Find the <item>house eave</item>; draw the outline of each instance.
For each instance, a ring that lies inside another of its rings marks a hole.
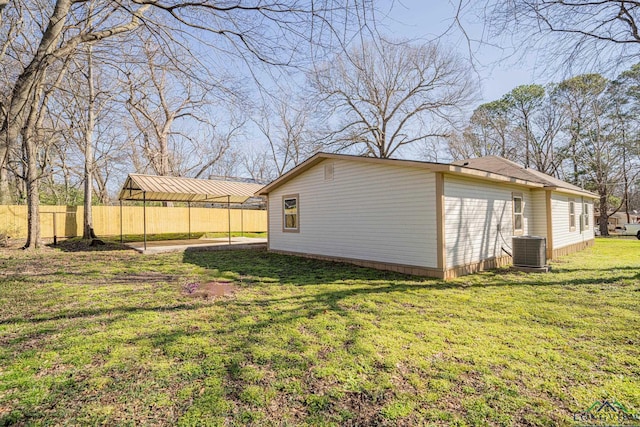
[[[544,188],[543,184],[521,179],[456,165],[408,160],[392,159],[386,159],[339,154],[327,153],[318,153],[281,176],[255,193],[256,196],[265,196],[287,182],[303,173],[324,160],[332,159],[398,166],[412,167],[427,170],[431,172],[442,172],[448,174],[465,176],[482,180],[523,186],[531,188]]]
[[[531,188],[544,188],[543,184],[517,178],[484,171],[451,165],[447,165],[449,173],[459,175],[490,181],[523,186]]]
[[[597,194],[584,190],[583,191],[571,189],[555,186],[545,186],[544,189],[546,190],[573,195],[595,199],[598,199],[599,197]]]

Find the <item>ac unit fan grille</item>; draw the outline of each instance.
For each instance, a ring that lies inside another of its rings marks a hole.
[[[545,267],[546,263],[546,238],[527,236],[525,237],[515,237],[512,239],[513,245],[513,264],[516,266],[531,267]]]

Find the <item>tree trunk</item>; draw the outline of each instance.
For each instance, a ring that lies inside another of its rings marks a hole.
[[[525,111],[524,114],[524,121],[525,143],[525,159],[524,166],[527,170],[530,166],[530,141],[529,143],[530,138],[529,121],[528,123],[529,118],[527,113]]]
[[[163,132],[159,135],[160,161],[159,175],[164,176],[171,176],[169,165],[168,140],[168,136],[167,133]],[[163,207],[174,207],[172,202],[163,201],[162,204]],[[173,120],[168,120],[167,123],[168,123]],[[167,127],[167,125],[164,126]]]
[[[622,150],[622,170],[624,186],[624,202],[626,217],[627,218],[626,223],[631,223],[630,215],[629,196],[629,181],[627,173],[627,152],[626,147],[627,146],[623,145]],[[623,142],[624,140],[624,132],[623,130]]]
[[[22,143],[27,160],[26,169],[26,182],[28,213],[28,235],[25,249],[39,248],[41,244],[39,208],[39,178],[37,160],[37,144],[30,135],[24,134],[36,103],[47,68],[54,59],[51,55],[60,39],[72,1],[68,0],[56,0],[53,14],[31,61],[18,77],[12,90],[7,112],[2,128],[1,134],[5,138],[4,142],[6,150],[18,143],[20,132],[23,133]],[[35,119],[31,117],[31,124]]]
[[[84,184],[84,207],[83,230],[83,239],[92,239],[92,209],[93,179],[93,152],[90,140],[86,140],[87,145],[85,149]]]
[[[89,44],[88,51],[88,68],[87,75],[89,94],[87,125],[85,131],[85,145],[84,154],[85,158],[84,167],[84,200],[83,239],[88,240],[93,238],[92,211],[93,179],[94,162],[93,139],[93,135],[95,124],[95,89],[93,79],[93,67],[91,47]]]
[[[139,18],[151,5],[144,5],[134,12],[130,23],[88,34],[79,34],[69,39],[62,47],[58,46],[67,22],[70,10],[74,3],[73,0],[56,0],[53,12],[36,50],[29,64],[19,75],[14,85],[9,99],[7,113],[0,131],[0,137],[3,137],[4,148],[8,149],[16,144],[20,133],[25,131],[34,121],[28,122],[28,115],[33,114],[35,109],[41,108],[38,104],[41,96],[36,94],[41,88],[44,77],[50,65],[60,58],[64,58],[74,53],[78,45],[82,43],[89,43],[132,30],[139,26]],[[37,155],[39,141],[34,141],[23,136],[23,145],[25,153],[28,158],[27,165],[28,235],[26,248],[40,247],[39,205]]]
[[[6,169],[3,164],[0,164],[0,205],[6,205],[10,204],[11,198],[9,192],[8,174]]]
[[[24,249],[37,249],[42,246],[41,237],[39,202],[39,181],[37,159],[37,144],[29,138],[24,142],[27,165],[26,175],[27,195],[28,217],[28,237]]]
[[[608,208],[607,195],[605,190],[604,195],[601,191],[600,196],[600,202],[599,206],[600,214],[599,222],[600,234],[603,236],[609,236],[608,227],[608,217],[609,219]]]
[[[577,155],[576,151],[574,146],[573,149],[573,183],[578,186],[579,180],[579,176],[578,161],[576,160],[577,156]]]

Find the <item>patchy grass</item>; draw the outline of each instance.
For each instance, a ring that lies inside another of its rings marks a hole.
[[[640,413],[640,247],[636,240],[600,239],[594,248],[555,262],[550,274],[525,274],[503,269],[445,282],[256,251],[187,252],[183,254],[142,255],[122,250],[92,251],[76,242],[73,251],[50,249],[28,254],[14,249],[0,251],[0,424],[263,425],[540,425],[574,425],[573,414],[604,398],[614,399]],[[192,290],[205,283],[231,284],[234,290],[226,296],[193,297]]]

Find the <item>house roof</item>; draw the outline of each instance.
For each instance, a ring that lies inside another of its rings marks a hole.
[[[593,196],[596,195],[577,186],[538,171],[524,167],[514,162],[498,156],[485,156],[485,157],[461,160],[451,163],[468,168],[496,173],[507,176],[511,176],[525,180],[541,183],[545,187]]]
[[[316,154],[258,191],[255,195],[266,195],[277,188],[319,163],[328,159],[338,159],[379,164],[385,164],[397,166],[421,168],[433,172],[441,172],[469,177],[482,180],[520,185],[532,188],[548,188],[585,196],[596,197],[596,195],[573,185],[539,172],[528,169],[502,158],[492,156],[475,159],[465,160],[449,164],[409,160],[389,159],[384,159],[341,154],[321,153]]]
[[[258,184],[232,181],[197,179],[192,178],[161,176],[137,174],[129,174],[119,194],[119,200],[190,202],[219,202],[242,203],[253,196],[262,186]]]

